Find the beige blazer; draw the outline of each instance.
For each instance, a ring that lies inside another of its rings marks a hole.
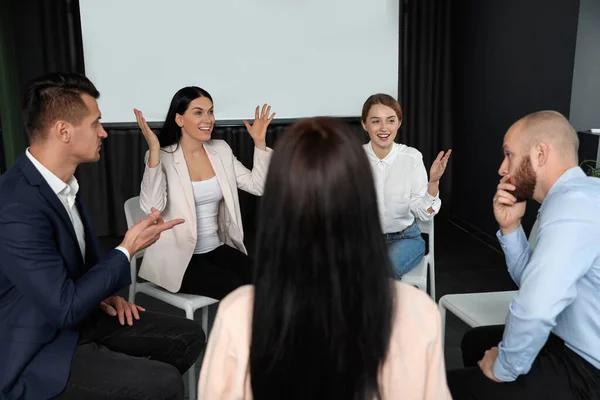
[[[160,239],[146,250],[140,271],[139,276],[172,292],[177,292],[180,288],[184,274],[195,249],[197,236],[197,224],[195,203],[191,180],[181,146],[173,145],[160,150],[160,164],[153,168],[147,166],[148,152],[145,158],[145,169],[141,186],[140,201],[141,209],[149,215],[152,207],[160,210],[165,220],[184,218],[184,223],[162,233]],[[225,141],[212,139],[204,144],[207,153],[223,193],[223,199],[219,205],[218,218],[218,234],[222,242],[237,249],[242,252],[247,253],[243,240],[244,235],[237,188],[255,195],[262,195],[272,151],[269,147],[266,151],[255,148],[253,170],[249,170],[235,158],[230,147]]]
[[[396,306],[388,353],[380,372],[379,381],[383,400],[431,400],[452,399],[447,385],[442,341],[441,320],[439,312],[434,302],[423,292],[407,284],[396,282]],[[237,289],[220,302],[219,310],[210,335],[200,375],[197,399],[226,400],[252,400],[251,384],[249,373],[249,356],[254,295],[254,286],[244,286]]]

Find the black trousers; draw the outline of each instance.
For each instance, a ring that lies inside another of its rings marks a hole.
[[[561,339],[552,334],[534,362],[529,372],[525,375],[519,376],[514,382],[506,383],[496,383],[485,376],[478,367],[477,362],[482,359],[485,351],[500,344],[505,326],[501,326],[481,327],[473,329],[464,336],[461,345],[465,368],[448,372],[447,377],[449,387],[454,400],[473,399],[525,399],[529,400],[542,399],[558,399],[562,400],[577,399],[600,399],[600,371],[567,347]]]
[[[181,293],[193,294],[205,296],[220,300],[238,287],[251,283],[252,279],[252,268],[253,262],[251,258],[245,254],[227,245],[222,245],[210,252],[202,254],[194,254],[185,272],[180,290]]]
[[[140,319],[134,321],[132,326],[120,325],[117,318],[98,311],[84,322],[80,330],[80,339],[72,360],[70,372],[66,387],[56,399],[87,399],[91,400],[110,399],[132,399],[181,400],[184,395],[184,386],[182,376],[197,359],[205,344],[205,334],[196,322],[186,319],[148,312],[140,312]]]

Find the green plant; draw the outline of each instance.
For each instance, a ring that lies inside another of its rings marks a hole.
[[[584,160],[580,165],[581,167],[589,176],[596,177],[600,178],[600,161],[592,160]]]

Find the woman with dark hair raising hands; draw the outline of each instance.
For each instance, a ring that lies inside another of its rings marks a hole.
[[[297,123],[277,141],[261,203],[253,285],[239,288],[221,301],[202,367],[199,384],[199,399],[347,399],[351,400],[392,399],[450,399],[446,383],[441,338],[440,317],[435,304],[427,295],[408,285],[393,280],[386,244],[381,234],[373,176],[365,153],[358,138],[344,125],[332,118],[313,118]]]
[[[215,118],[212,98],[209,93],[198,87],[184,87],[174,95],[164,124],[158,136],[151,131],[140,110],[134,110],[139,125],[149,146],[140,195],[140,206],[147,214],[153,208],[160,210],[165,218],[175,215],[187,221],[180,228],[162,236],[157,243],[146,250],[139,276],[171,291],[202,295],[220,300],[235,288],[251,282],[252,264],[243,242],[244,235],[238,195],[238,188],[255,195],[261,196],[272,150],[266,147],[265,140],[266,131],[275,114],[270,114],[271,106],[256,107],[254,124],[244,122],[255,144],[253,170],[248,170],[235,157],[226,141],[211,139]]]

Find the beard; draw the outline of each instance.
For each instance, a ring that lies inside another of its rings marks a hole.
[[[533,200],[534,191],[536,186],[537,176],[532,166],[530,157],[526,155],[515,173],[511,178],[509,182],[517,188],[511,192],[516,198],[518,202]]]

